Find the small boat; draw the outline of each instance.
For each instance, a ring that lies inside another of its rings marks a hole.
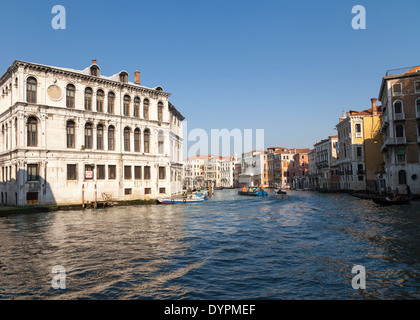
[[[181,204],[196,203],[200,203],[205,202],[205,198],[203,195],[202,197],[188,198],[159,198],[157,199],[160,204]]]
[[[372,198],[373,202],[380,205],[402,205],[411,203],[409,198],[403,198],[391,199],[388,197],[376,197]]]
[[[251,196],[268,196],[268,192],[260,188],[243,188],[242,190],[238,191],[239,196],[240,195]]]
[[[289,198],[289,195],[285,192],[280,189],[275,189],[274,191],[274,195],[276,199],[285,199]]]

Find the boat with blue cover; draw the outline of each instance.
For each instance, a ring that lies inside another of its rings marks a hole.
[[[268,195],[267,191],[266,191],[261,188],[247,188],[245,187],[241,189],[243,190],[238,191],[239,196],[240,195],[251,196],[268,196]]]

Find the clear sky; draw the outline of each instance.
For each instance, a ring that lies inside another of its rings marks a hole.
[[[43,0],[39,1],[10,1],[0,4],[0,74],[4,73],[15,59],[69,68],[84,69],[96,58],[104,75],[112,75],[122,70],[129,71],[132,82],[135,70],[141,71],[141,83],[149,87],[162,86],[164,90],[173,94],[170,100],[187,119],[189,128],[218,129],[265,129],[265,146],[312,147],[315,142],[335,133],[335,126],[344,109],[362,110],[370,107],[370,98],[378,96],[381,79],[387,70],[420,64],[419,18],[420,0],[389,1],[385,0],[337,0],[325,1],[302,0],[272,1],[220,0],[120,1]],[[351,25],[353,6],[361,4],[366,8],[367,30],[354,30]],[[66,30],[55,30],[51,27],[52,7],[59,4],[66,8]]]

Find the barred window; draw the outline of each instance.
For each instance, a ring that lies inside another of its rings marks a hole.
[[[144,169],[144,179],[146,180],[150,180],[151,176],[151,171],[149,170],[151,170],[150,166],[145,166]]]
[[[124,179],[129,180],[132,178],[131,175],[131,170],[132,172],[131,166],[124,166]]]
[[[105,165],[97,165],[97,178],[98,180],[102,180],[105,179]]]
[[[67,164],[67,180],[77,180],[77,165],[75,164]]]
[[[136,180],[140,180],[141,178],[141,171],[142,167],[140,166],[135,166],[134,168],[135,178]]]
[[[116,180],[116,166],[114,165],[109,165],[108,168],[108,179],[114,180],[115,178]]]

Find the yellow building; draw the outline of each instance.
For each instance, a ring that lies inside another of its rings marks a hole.
[[[364,191],[364,190],[377,191],[378,185],[378,174],[383,173],[383,157],[381,152],[382,138],[380,133],[381,121],[381,107],[376,105],[377,99],[371,99],[373,106],[369,109],[361,111],[350,111],[342,117],[337,125],[338,137],[338,156],[337,165],[339,166],[340,182],[340,188],[345,190]]]

